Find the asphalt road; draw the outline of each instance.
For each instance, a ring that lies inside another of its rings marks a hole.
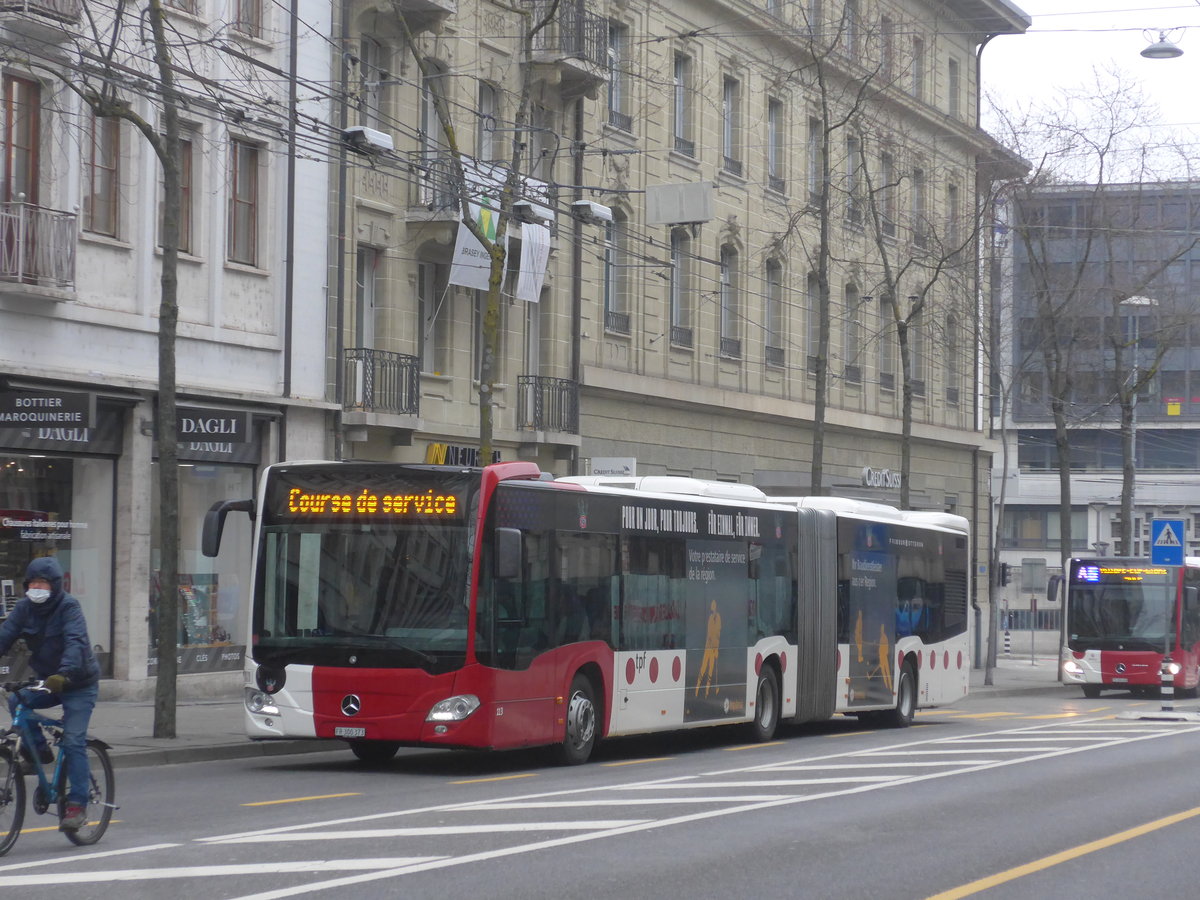
[[[1093,701],[1056,694],[968,699],[958,709],[923,713],[912,729],[869,731],[850,718],[789,731],[771,745],[744,745],[735,733],[715,730],[602,745],[595,761],[579,768],[555,768],[541,752],[492,754],[404,751],[388,766],[365,768],[344,751],[119,770],[119,812],[103,842],[93,848],[72,848],[46,818],[31,816],[17,846],[0,861],[0,886],[21,897],[226,898],[326,897],[657,898],[688,897],[917,898],[985,895],[990,898],[1192,894],[1190,862],[1200,829],[1194,762],[1200,750],[1200,724],[1120,717],[1160,705],[1116,694]]]

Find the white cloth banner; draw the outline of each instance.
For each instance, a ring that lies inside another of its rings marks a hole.
[[[530,223],[522,223],[521,232],[522,247],[519,274],[516,290],[516,299],[535,303],[539,301],[548,261],[550,249],[550,230],[546,226]]]
[[[483,244],[473,235],[465,223],[459,222],[451,268],[448,280],[450,284],[487,291],[491,267],[491,258]],[[496,215],[494,211],[488,208],[470,204],[472,213],[483,228],[485,234],[495,235],[494,221],[490,218]]]

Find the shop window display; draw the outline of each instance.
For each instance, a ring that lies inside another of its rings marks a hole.
[[[4,616],[23,592],[23,577],[30,560],[40,556],[57,556],[65,572],[64,588],[80,600],[104,675],[111,676],[114,497],[114,462],[110,459],[31,455],[0,455],[0,616]],[[23,664],[22,651],[16,649],[0,662],[0,677],[19,677]]]

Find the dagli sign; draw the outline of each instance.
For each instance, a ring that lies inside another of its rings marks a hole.
[[[866,487],[883,488],[899,488],[901,484],[901,473],[888,469],[877,469],[867,466],[862,469],[862,485]]]

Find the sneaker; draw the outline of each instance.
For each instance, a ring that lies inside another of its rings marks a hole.
[[[66,806],[59,828],[62,831],[75,831],[87,824],[87,816],[86,807],[75,804]]]

